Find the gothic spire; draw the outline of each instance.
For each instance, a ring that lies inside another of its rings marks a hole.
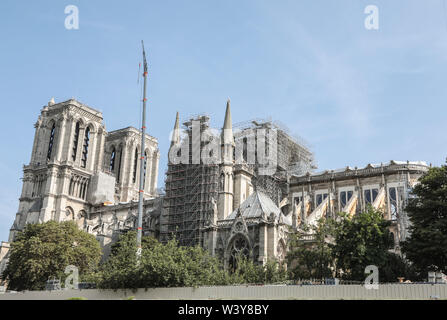
[[[231,118],[230,103],[230,99],[227,100],[225,118],[224,123],[222,135],[223,135],[223,143],[226,144],[232,144],[233,142],[232,122]]]
[[[225,116],[224,125],[223,129],[232,129],[231,115],[230,106],[230,99],[228,98],[226,106],[226,111]]]
[[[176,144],[180,142],[180,136],[179,119],[179,114],[177,111],[176,116],[176,118],[173,132],[172,137],[171,144]]]

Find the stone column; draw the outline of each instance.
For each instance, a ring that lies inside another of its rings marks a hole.
[[[265,223],[261,223],[259,227],[259,256],[258,261],[264,264],[267,260],[268,250],[267,252],[268,246],[268,241],[267,243],[268,238],[267,231],[267,226]]]
[[[59,135],[58,139],[56,155],[55,160],[59,162],[62,162],[62,153],[65,141],[65,131],[67,116],[64,114],[63,114],[60,121],[59,122],[59,126],[60,130],[59,131]]]
[[[101,126],[98,130],[97,139],[98,137],[98,158],[95,169],[95,173],[97,171],[101,171],[103,170],[104,152],[105,154],[104,146],[105,136],[106,134],[102,127]]]
[[[63,157],[62,161],[67,162],[72,161],[72,157],[73,153],[72,149],[73,149],[74,138],[76,122],[73,116],[74,115],[70,115],[68,119],[69,120],[68,124],[69,128],[67,136],[67,140],[64,146],[63,151]],[[77,151],[77,155],[78,157],[78,153]]]
[[[157,188],[158,178],[158,173],[159,159],[160,155],[159,152],[157,152],[153,160],[154,161],[153,166],[153,171],[152,188],[152,192],[155,193],[155,189]]]
[[[147,152],[146,165],[146,172],[144,188],[145,193],[151,193],[151,183],[152,165],[152,153],[150,152],[150,148],[145,151]]]
[[[97,153],[97,142],[100,138],[100,134],[99,131],[91,131],[90,134],[90,142],[89,151],[90,156],[87,157],[87,163],[86,167],[91,171],[93,171],[98,167],[95,164]]]
[[[39,146],[39,144],[40,140],[39,140],[41,128],[41,123],[40,119],[35,123],[34,128],[35,126],[35,134],[34,139],[32,152],[31,156],[31,160],[30,162],[31,164],[35,164],[37,161],[37,153]]]

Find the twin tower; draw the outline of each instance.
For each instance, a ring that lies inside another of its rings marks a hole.
[[[85,227],[91,212],[97,207],[138,199],[139,171],[140,140],[141,134],[136,128],[130,127],[108,132],[104,126],[102,113],[74,99],[58,103],[53,99],[43,108],[35,126],[35,134],[30,163],[24,166],[23,185],[17,214],[10,231],[9,241],[13,241],[17,233],[22,230],[27,223],[45,222],[51,220],[59,221],[74,220],[81,228]],[[158,142],[156,138],[146,135],[146,149],[142,152],[146,155],[144,182],[144,197],[149,198],[156,196],[159,157]]]

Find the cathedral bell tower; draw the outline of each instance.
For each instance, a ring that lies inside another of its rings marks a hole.
[[[218,218],[219,220],[224,219],[233,211],[233,190],[234,186],[233,173],[233,167],[234,163],[233,158],[235,144],[234,146],[234,138],[232,128],[230,105],[230,99],[227,100],[226,110],[224,124],[221,136],[221,155],[222,159],[219,171],[219,185],[218,208],[219,213]]]

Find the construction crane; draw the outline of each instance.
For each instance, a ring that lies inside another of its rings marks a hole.
[[[141,255],[142,224],[143,216],[144,187],[145,165],[145,142],[146,104],[147,100],[146,95],[148,69],[145,52],[143,39],[142,41],[143,59],[143,66],[144,70],[143,75],[144,79],[143,92],[143,106],[142,111],[141,134],[141,139],[140,172],[139,194],[138,213],[137,240],[137,262],[139,262]]]

